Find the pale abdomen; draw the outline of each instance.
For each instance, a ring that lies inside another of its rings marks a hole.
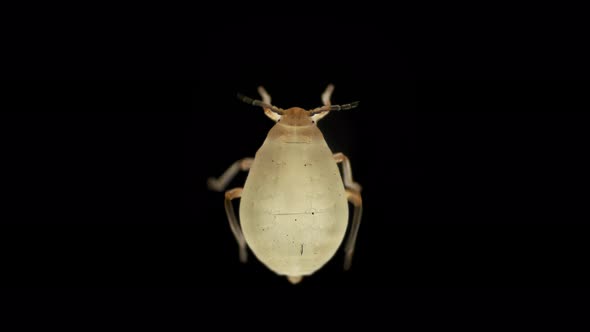
[[[257,153],[243,190],[240,206],[240,221],[246,241],[257,258],[278,275],[301,276],[312,274],[332,258],[339,247],[345,234],[348,220],[348,208],[343,184],[338,168],[330,150],[323,140],[315,140],[311,142],[289,142],[267,139]]]

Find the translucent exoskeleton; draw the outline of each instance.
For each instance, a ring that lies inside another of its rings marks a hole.
[[[361,186],[353,181],[350,160],[342,153],[332,153],[317,126],[318,121],[333,111],[350,109],[357,106],[359,102],[343,105],[331,105],[330,100],[334,87],[330,84],[322,96],[323,106],[309,111],[296,107],[284,110],[272,105],[270,96],[261,86],[258,90],[263,100],[256,100],[240,95],[242,101],[263,108],[266,115],[276,122],[254,158],[245,158],[237,161],[218,178],[209,178],[208,183],[210,190],[222,191],[240,170],[249,172],[244,187],[228,190],[225,194],[225,207],[231,230],[238,243],[240,261],[247,262],[247,245],[260,261],[277,274],[286,276],[290,282],[297,283],[321,268],[333,257],[344,240],[348,223],[348,201],[354,206],[352,221],[344,247],[345,256],[344,269],[350,268],[362,214]],[[241,198],[238,221],[232,203],[234,198]],[[338,163],[342,163],[342,176],[338,168]]]

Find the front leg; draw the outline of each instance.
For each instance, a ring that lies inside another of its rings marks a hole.
[[[235,162],[218,178],[214,178],[212,177],[208,179],[208,189],[219,192],[223,191],[240,170],[243,171],[248,171],[250,168],[254,160],[253,158],[245,158]]]

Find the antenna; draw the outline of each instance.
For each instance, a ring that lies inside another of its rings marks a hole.
[[[278,114],[282,115],[284,114],[284,110],[268,103],[263,102],[263,101],[251,98],[242,94],[238,93],[237,98],[241,101],[250,105],[257,106],[259,106],[265,109],[265,110],[268,109]]]

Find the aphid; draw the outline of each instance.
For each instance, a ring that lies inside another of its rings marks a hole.
[[[342,153],[332,153],[316,123],[332,111],[353,109],[358,106],[358,102],[342,105],[331,105],[330,100],[334,87],[330,84],[322,95],[323,106],[310,110],[294,107],[285,110],[272,105],[270,95],[260,86],[258,90],[263,101],[239,95],[240,99],[249,104],[262,107],[266,116],[276,122],[255,157],[238,160],[218,178],[209,178],[208,183],[209,189],[222,192],[240,170],[249,172],[244,187],[225,191],[225,207],[231,230],[238,243],[240,261],[247,262],[247,244],[256,257],[271,270],[280,275],[284,275],[294,284],[318,270],[334,256],[344,239],[348,222],[348,208],[347,201],[353,204],[354,210],[351,227],[344,247],[345,255],[344,269],[350,268],[362,214],[361,186],[353,181],[350,160]],[[237,219],[231,200],[242,197],[239,212],[241,226]],[[342,163],[344,173],[342,177],[336,163]]]

